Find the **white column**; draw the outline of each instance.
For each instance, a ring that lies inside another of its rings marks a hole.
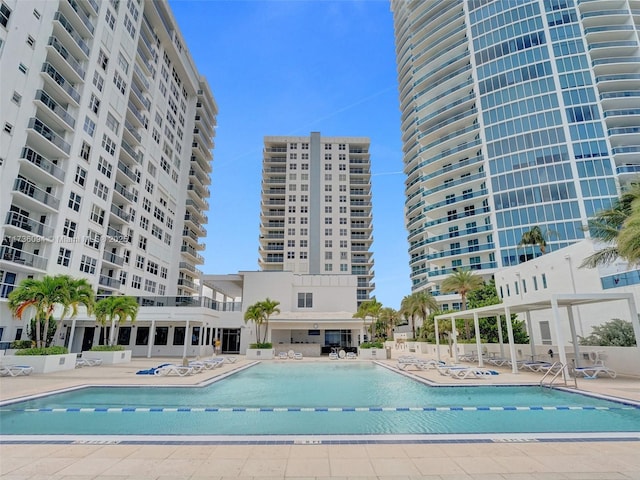
[[[556,335],[556,339],[558,347],[559,358],[561,363],[565,365],[564,372],[564,379],[566,380],[568,377],[568,368],[566,367],[567,361],[565,345],[565,341],[560,323],[560,317],[558,303],[556,298],[552,295],[551,302],[552,312],[553,316],[554,328]]]
[[[74,317],[73,316],[71,328],[69,336],[68,347],[68,351],[72,353],[73,341],[75,332],[76,324],[76,318]]]
[[[512,364],[512,373],[518,373],[518,368],[516,356],[515,344],[513,334],[513,330],[512,326],[510,310],[508,306],[505,306],[505,319],[507,327],[508,336],[509,344],[510,356]]]
[[[455,318],[452,317],[451,320],[453,342],[452,346],[453,350],[454,363],[457,364],[459,360],[458,358],[457,345],[457,331],[455,322]]]
[[[438,362],[442,361],[441,360],[440,349],[439,333],[438,324],[438,320],[434,318],[434,330],[435,334],[436,348],[437,352],[436,353]]]
[[[532,361],[536,360],[535,359],[536,354],[535,347],[535,343],[532,326],[531,316],[530,311],[527,310],[525,314],[526,317],[527,327],[529,335],[529,344],[530,342]]]
[[[183,353],[182,357],[184,358],[186,357],[187,349],[187,342],[190,341],[189,328],[189,320],[186,320],[185,331],[185,335],[183,349]]]
[[[574,367],[580,367],[580,357],[579,346],[576,331],[573,314],[573,308],[570,304],[567,308],[567,311],[570,329],[574,351],[575,363]]]
[[[147,351],[147,358],[151,358],[152,348],[154,343],[155,335],[155,319],[153,319],[149,330],[148,348]]]
[[[627,301],[628,303],[630,314],[630,320],[632,324],[636,340],[636,346],[640,353],[640,321],[634,299],[632,295],[630,295]]]
[[[478,313],[474,311],[474,325],[476,340],[476,344],[478,352],[478,366],[483,368],[484,364],[482,350],[482,341],[480,335],[479,322]]]
[[[497,315],[496,317],[497,325],[497,329],[499,345],[500,356],[501,358],[505,358],[504,349],[504,342],[501,325],[501,315]]]

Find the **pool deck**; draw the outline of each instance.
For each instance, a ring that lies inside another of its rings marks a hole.
[[[0,437],[0,479],[5,480],[248,480],[293,479],[471,480],[640,480],[640,440],[581,436],[573,434],[571,440],[561,438],[540,440],[528,437],[502,439],[495,435],[462,439],[444,436],[415,441],[399,436],[386,436],[381,440],[361,440],[345,441],[339,437],[319,440],[312,437],[278,441],[244,436],[236,442],[223,438],[188,443],[143,437],[124,442],[103,437],[95,439],[72,439],[62,442],[54,440],[14,442],[8,437]],[[239,355],[236,362],[188,377],[160,377],[135,375],[136,371],[177,359],[135,359],[128,364],[87,367],[60,373],[0,378],[0,401],[85,385],[197,385],[252,363]],[[537,384],[542,375],[538,373],[511,373],[507,368],[495,368],[501,374],[483,379],[453,379],[441,375],[435,370],[411,370],[407,373],[437,384],[469,385],[474,384]],[[640,402],[640,378],[618,378],[578,379],[578,389]],[[381,360],[390,367],[396,369],[396,360]],[[323,359],[303,359],[302,362],[332,361]],[[335,360],[341,362],[353,362],[361,360]],[[297,360],[273,360],[284,363]]]

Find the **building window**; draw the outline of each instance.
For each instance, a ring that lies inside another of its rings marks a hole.
[[[77,212],[80,210],[81,200],[81,196],[75,193],[76,192],[71,192],[69,198],[68,207]]]
[[[14,91],[12,96],[12,100],[15,104],[19,106],[21,103],[21,99],[22,97],[18,92]]]
[[[3,2],[2,3],[0,7],[0,25],[1,25],[6,28],[11,14],[11,11],[7,5]]]
[[[140,289],[141,287],[142,278],[141,277],[137,275],[133,275],[131,284],[132,288]]]
[[[547,287],[547,283],[546,274],[543,273],[541,276],[542,278],[542,285],[543,289],[546,289]]]
[[[20,63],[19,66],[19,71],[24,74],[26,74],[28,70],[28,68],[22,63]]]
[[[104,221],[105,214],[105,210],[94,204],[92,207],[90,218],[92,221],[100,225],[103,225]]]
[[[96,114],[98,114],[101,101],[93,94],[91,94],[91,97],[89,102],[89,106],[90,110],[94,112]]]
[[[138,327],[136,330],[136,345],[140,346],[142,345],[146,345],[148,344],[149,334],[149,327]]]
[[[173,341],[173,345],[184,345],[185,341],[186,330],[185,327],[175,327],[174,332]]]
[[[154,345],[167,345],[168,341],[168,327],[155,327]]]
[[[84,124],[83,128],[84,130],[89,136],[93,137],[95,130],[96,125],[87,115],[84,120]]]
[[[79,270],[84,273],[95,274],[96,268],[97,260],[91,257],[82,254],[80,266]]]
[[[537,277],[535,276],[531,278],[533,278],[533,280],[534,290],[536,291],[538,290],[538,286]]]
[[[65,221],[63,229],[63,235],[69,238],[74,238],[76,233],[77,226],[76,222],[70,221],[69,219],[65,219]]]
[[[69,267],[72,251],[64,248],[60,248],[58,257],[57,262],[58,265],[63,265],[61,266]]]
[[[109,59],[106,55],[103,50],[100,50],[98,60],[98,65],[105,71],[106,71]]]
[[[77,166],[74,180],[76,184],[80,185],[80,186],[84,187],[86,182],[87,172],[86,170],[78,166]]]
[[[313,306],[313,294],[311,293],[299,293],[297,294],[298,300],[298,308],[312,308]]]

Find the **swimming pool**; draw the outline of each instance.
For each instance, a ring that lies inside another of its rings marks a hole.
[[[620,403],[571,392],[526,386],[432,387],[372,363],[270,363],[264,362],[204,387],[91,387],[21,402],[3,403],[0,414],[3,435],[373,435],[569,432],[640,432],[640,406],[627,403]]]

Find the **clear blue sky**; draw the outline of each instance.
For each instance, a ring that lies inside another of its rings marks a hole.
[[[386,306],[398,308],[403,296],[410,294],[410,285],[406,233],[404,226],[402,157],[392,15],[388,0],[334,1],[316,0],[312,1],[170,0],[171,7],[198,69],[206,76],[219,107],[218,124],[215,142],[208,230],[203,270],[213,275],[258,270],[259,222],[263,136],[269,135],[306,135],[317,130],[324,136],[365,136],[371,138],[374,238],[375,296]]]

